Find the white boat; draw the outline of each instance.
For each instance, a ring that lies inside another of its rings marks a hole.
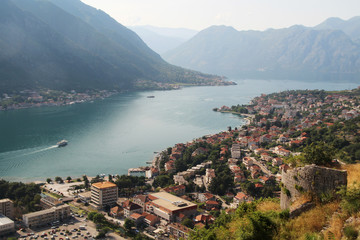
[[[67,145],[68,143],[68,141],[67,140],[63,140],[57,143],[58,148],[59,147],[63,147]]]

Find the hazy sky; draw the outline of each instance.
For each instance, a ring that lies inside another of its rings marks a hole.
[[[288,27],[295,24],[299,24],[307,26],[315,26],[329,17],[339,17],[346,20],[354,16],[360,15],[360,0],[81,0],[85,3],[99,9],[103,10],[122,24],[126,26],[143,25],[150,25],[162,27],[182,28],[188,28],[197,30],[201,30],[212,25],[227,25],[232,26],[239,30],[246,30],[250,29],[259,30],[264,30],[268,28],[279,28]]]

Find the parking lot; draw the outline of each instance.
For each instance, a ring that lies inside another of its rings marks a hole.
[[[56,194],[65,196],[66,197],[74,196],[73,191],[69,190],[72,186],[81,185],[84,183],[82,182],[74,182],[72,183],[66,183],[60,184],[56,183],[46,184],[44,185],[44,189],[46,189],[51,192]]]
[[[88,220],[84,217],[72,217],[63,223],[59,224],[56,226],[47,226],[39,228],[32,229],[28,229],[24,232],[19,230],[18,232],[18,238],[25,239],[57,239],[62,240],[69,239],[93,239],[98,233],[95,224]]]

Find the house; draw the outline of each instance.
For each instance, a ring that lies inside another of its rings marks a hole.
[[[119,218],[123,216],[124,216],[124,212],[123,208],[119,206],[116,206],[110,209],[110,213],[109,213],[111,217],[115,218]]]
[[[166,192],[175,194],[177,196],[181,196],[185,194],[185,189],[186,191],[185,185],[176,185],[176,186],[164,188],[163,190]]]
[[[279,166],[283,164],[283,160],[280,158],[274,158],[272,161],[272,165],[275,166]]]
[[[144,211],[145,207],[145,203],[149,200],[148,199],[147,195],[136,195],[132,200],[132,202],[142,207]]]
[[[243,192],[238,192],[236,196],[234,198],[233,202],[237,205],[238,205],[243,202],[250,202],[254,199],[252,197],[248,195]]]
[[[141,225],[144,221],[144,217],[145,218],[142,214],[136,213],[132,213],[129,217],[129,219],[134,221],[135,225],[137,226]]]
[[[167,226],[167,228],[168,232],[171,237],[178,240],[179,239],[188,239],[191,231],[191,229],[181,224],[177,223],[172,223]]]
[[[261,183],[266,184],[270,184],[273,179],[274,178],[272,178],[265,176],[260,176],[259,179]]]
[[[213,169],[206,169],[205,179],[204,179],[206,184],[210,184],[213,178],[215,178],[215,170]]]
[[[165,171],[168,172],[172,173],[175,172],[175,162],[172,160],[171,160],[165,163]]]
[[[194,157],[200,155],[205,154],[209,151],[208,150],[202,147],[197,148],[194,152],[193,152],[191,156]]]
[[[199,214],[201,215],[197,215],[195,218],[195,224],[200,223],[206,224],[210,224],[214,222],[213,221],[216,219],[211,215],[207,214]]]
[[[282,171],[286,171],[285,172],[289,169],[291,168],[286,164],[282,164],[281,166],[280,164],[279,170],[280,174]]]
[[[140,206],[128,200],[126,201],[125,201],[123,205],[124,213],[124,217],[127,218],[132,214],[135,213],[139,213],[140,215],[143,211],[143,208]]]
[[[231,157],[235,159],[240,159],[241,157],[241,151],[240,147],[241,148],[240,144],[233,144],[231,148]]]
[[[213,200],[209,200],[205,202],[206,210],[210,211],[211,210],[218,209],[220,205],[219,202]]]
[[[151,214],[144,212],[142,214],[144,217],[144,223],[148,226],[156,226],[154,225],[160,222],[158,221],[160,221],[158,217],[152,214]]]
[[[214,200],[216,199],[214,195],[210,193],[206,192],[207,193],[199,193],[198,196],[198,200],[201,202],[205,202],[210,200]]]

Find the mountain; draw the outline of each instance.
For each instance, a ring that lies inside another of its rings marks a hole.
[[[330,18],[326,20],[322,23],[314,27],[315,29],[320,30],[328,29],[335,30],[340,30],[347,34],[348,35],[355,41],[359,43],[360,43],[360,16],[358,16],[350,19],[346,21],[339,18]]]
[[[157,53],[162,54],[177,47],[188,40],[192,37],[197,34],[197,31],[189,29],[179,28],[163,28],[151,26],[129,26],[129,28],[139,35],[144,42],[152,49]]]
[[[61,90],[114,89],[155,88],[164,83],[181,83],[212,84],[219,81],[219,77],[212,76],[170,65],[163,60],[158,54],[153,51],[132,31],[117,22],[105,13],[84,4],[79,0],[1,0],[0,5],[0,74],[0,91],[17,91],[25,89],[57,89]]]
[[[194,37],[177,48],[164,54],[164,58],[171,63],[184,67],[190,67],[195,70],[202,71],[240,78],[265,78],[335,80],[341,79],[358,80],[360,75],[360,46],[354,42],[350,37],[340,30],[318,30],[301,26],[295,26],[288,28],[275,30],[271,29],[264,31],[238,31],[232,27],[222,26],[212,26],[200,32]]]

